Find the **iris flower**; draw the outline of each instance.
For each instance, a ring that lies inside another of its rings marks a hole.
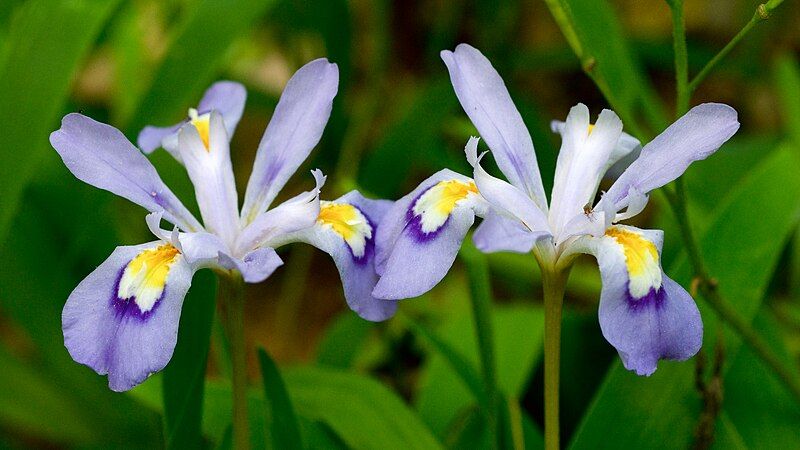
[[[641,212],[647,203],[648,193],[678,178],[692,162],[708,157],[735,133],[739,127],[736,110],[721,104],[702,104],[690,110],[642,149],[634,138],[622,132],[623,124],[613,111],[603,110],[593,125],[587,106],[579,104],[571,109],[565,123],[553,122],[553,128],[563,138],[549,204],[545,195],[531,138],[502,80],[487,58],[474,48],[463,43],[454,50],[441,53],[461,105],[489,147],[507,181],[493,177],[481,167],[477,138],[471,138],[466,146],[467,159],[474,169],[473,179],[444,169],[426,180],[389,210],[378,233],[377,269],[381,277],[373,292],[378,298],[395,299],[415,297],[431,289],[446,275],[476,215],[484,219],[472,237],[477,247],[484,252],[509,251],[523,253],[532,252],[544,272],[564,274],[581,252],[596,257],[603,281],[598,316],[604,337],[616,348],[626,368],[640,375],[652,375],[660,359],[684,360],[694,355],[702,344],[702,321],[691,295],[662,272],[660,258],[664,232],[617,224]],[[602,178],[616,162],[635,157],[637,151],[641,152],[596,203],[597,191]]]
[[[74,360],[108,376],[110,388],[116,391],[128,390],[167,365],[175,347],[182,304],[195,272],[204,267],[227,273],[238,272],[247,284],[264,281],[282,262],[274,248],[292,242],[306,242],[331,254],[340,272],[348,305],[366,320],[382,320],[394,314],[395,302],[375,299],[370,294],[377,280],[374,268],[374,241],[377,225],[392,202],[366,199],[355,191],[329,203],[318,198],[326,177],[318,170],[313,171],[316,187],[269,209],[277,194],[319,141],[329,117],[338,86],[338,67],[321,58],[305,65],[289,81],[261,140],[240,213],[228,144],[243,111],[246,94],[244,87],[234,82],[218,82],[208,89],[196,110],[191,108],[188,120],[167,128],[146,127],[137,140],[146,153],[162,146],[184,165],[194,186],[202,223],[195,218],[160,178],[152,164],[119,130],[74,112],[64,117],[61,128],[51,134],[50,141],[71,172],[80,180],[119,195],[151,211],[146,221],[156,240],[141,245],[117,247],[108,258],[76,287],[66,302],[62,316],[65,345]],[[162,219],[174,225],[170,232],[160,227]]]

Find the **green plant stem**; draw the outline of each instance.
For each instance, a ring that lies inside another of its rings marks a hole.
[[[560,449],[559,402],[560,350],[562,311],[567,274],[551,268],[542,267],[542,279],[545,315],[544,344],[544,432],[546,450],[556,450]]]
[[[471,302],[481,363],[481,370],[484,386],[488,399],[489,412],[488,417],[488,424],[491,435],[495,437],[495,442],[499,447],[498,418],[498,402],[496,380],[496,364],[494,350],[494,338],[491,309],[491,290],[488,264],[485,256],[470,243],[466,243],[461,252],[462,260],[466,266],[471,294]]]
[[[673,32],[673,41],[675,65],[677,97],[676,115],[683,115],[688,109],[690,94],[688,88],[688,57],[685,34],[685,22],[683,12],[683,0],[673,0],[670,4],[672,14]]]
[[[245,450],[249,448],[249,430],[246,391],[247,391],[246,354],[244,331],[244,281],[239,273],[221,273],[219,277],[218,305],[229,343],[232,372],[232,408],[233,448],[240,450]]]
[[[711,59],[690,82],[688,86],[689,95],[696,90],[708,75],[736,46],[751,30],[757,24],[769,18],[771,12],[782,2],[778,1],[771,1],[764,4],[759,5],[751,18],[726,46]]]

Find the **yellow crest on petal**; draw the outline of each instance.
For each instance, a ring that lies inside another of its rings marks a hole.
[[[330,228],[342,237],[351,249],[354,256],[358,258],[362,257],[365,253],[367,240],[372,237],[372,228],[368,220],[359,209],[352,205],[345,203],[341,203],[322,201],[320,204],[320,212],[317,221],[318,224]]]
[[[438,183],[433,186],[417,199],[413,207],[413,213],[421,218],[421,227],[423,232],[428,233],[432,232],[441,227],[458,204],[470,196],[478,193],[477,187],[473,181],[466,182],[458,180],[446,180]]]
[[[641,234],[634,231],[615,226],[611,226],[604,235],[614,239],[621,247],[625,258],[625,263],[629,277],[629,292],[635,298],[642,298],[652,289],[657,289],[661,287],[662,277],[659,259],[658,251],[655,245]]]
[[[149,311],[161,297],[166,286],[171,267],[180,255],[180,251],[171,244],[164,244],[157,247],[143,250],[127,264],[120,279],[117,296],[121,299],[126,300],[133,298],[139,308],[143,312]]]
[[[209,136],[210,132],[210,114],[207,113],[199,116],[197,110],[192,108],[189,111],[190,122],[196,129],[207,151],[210,151],[210,140]]]

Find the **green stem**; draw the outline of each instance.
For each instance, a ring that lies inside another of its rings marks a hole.
[[[685,33],[685,22],[683,12],[683,0],[674,0],[670,4],[672,14],[674,54],[675,64],[677,96],[676,115],[679,116],[683,115],[688,109],[691,93],[688,89],[688,57]]]
[[[770,13],[782,2],[770,1],[766,3],[759,5],[751,18],[726,46],[711,59],[691,81],[688,86],[689,93],[694,92],[707,76],[736,46],[751,30],[755,25],[769,18]]]
[[[497,438],[495,442],[499,445],[500,436],[497,431],[498,417],[498,404],[495,368],[496,364],[494,350],[492,317],[491,312],[491,290],[488,264],[485,256],[470,243],[466,243],[461,252],[462,260],[466,266],[470,287],[472,308],[481,363],[481,372],[488,400],[489,410],[489,428],[491,435]]]
[[[559,418],[559,393],[560,349],[562,310],[566,281],[568,273],[557,271],[555,269],[543,267],[542,273],[545,319],[544,342],[544,404],[545,450],[558,450],[560,437]]]
[[[249,449],[249,430],[246,391],[247,393],[246,353],[244,331],[244,281],[239,273],[223,273],[220,277],[217,301],[229,343],[232,372],[232,413],[233,435],[233,448],[240,450]]]

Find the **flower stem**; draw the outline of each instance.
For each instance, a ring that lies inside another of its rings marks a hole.
[[[496,380],[494,344],[491,308],[491,288],[489,278],[489,271],[485,256],[470,243],[466,243],[461,250],[461,256],[467,270],[471,294],[471,302],[477,337],[484,386],[488,399],[489,410],[488,415],[488,426],[498,448],[501,441],[498,431],[498,402]]]
[[[235,273],[220,274],[220,278],[217,302],[230,346],[230,352],[232,371],[232,406],[233,448],[240,450],[245,450],[249,448],[249,430],[246,391],[247,391],[246,355],[244,332],[244,283],[240,274]]]
[[[685,22],[683,12],[683,0],[674,0],[669,3],[672,12],[673,32],[673,40],[676,80],[677,99],[676,112],[676,116],[681,116],[687,111],[690,98],[690,92],[688,89],[688,57],[685,33]]]
[[[560,437],[559,418],[559,394],[560,348],[562,310],[566,281],[568,273],[542,267],[542,277],[545,317],[544,344],[544,406],[545,450],[558,450]]]

